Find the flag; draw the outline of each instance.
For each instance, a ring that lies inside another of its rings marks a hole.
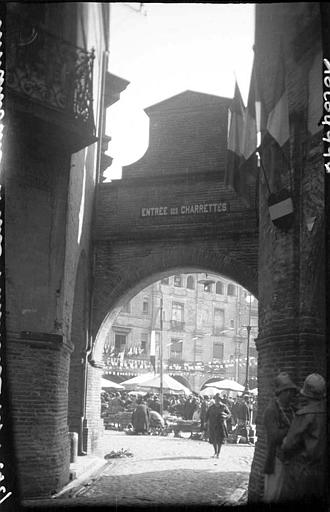
[[[249,185],[254,185],[257,174],[257,157],[256,152],[258,143],[257,132],[256,101],[256,88],[255,69],[253,64],[251,76],[250,87],[247,106],[244,117],[243,134],[243,156],[240,168],[241,179],[245,184],[246,188]],[[245,196],[248,197],[248,190],[246,190]]]
[[[322,67],[323,61],[321,52],[318,52],[314,58],[309,72],[308,83],[308,132],[313,136],[324,128],[321,122],[320,122],[323,116],[323,84]]]
[[[155,355],[156,353],[156,334],[154,330],[151,331],[150,344],[150,362],[154,370],[155,373],[156,371],[156,359]]]
[[[272,91],[273,92],[270,106],[268,110],[267,125],[266,127],[267,131],[278,144],[282,148],[289,139],[289,117],[288,100],[285,82],[285,74],[284,57],[281,46],[275,69],[276,74]]]
[[[156,346],[156,334],[154,330],[151,331],[150,344],[150,356],[155,356]]]
[[[123,351],[118,354],[119,360],[119,366],[122,367],[124,363],[125,349],[123,349]]]
[[[242,181],[239,169],[241,165],[243,157],[243,130],[245,114],[245,109],[237,82],[236,81],[234,97],[228,111],[228,128],[227,151],[227,158],[224,184],[235,191],[239,195],[244,195],[245,184]]]
[[[254,154],[257,148],[257,131],[256,108],[256,90],[255,69],[253,64],[251,76],[250,86],[247,107],[245,111],[243,131],[243,156],[244,160],[243,164]]]

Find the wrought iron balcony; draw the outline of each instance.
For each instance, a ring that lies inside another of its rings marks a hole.
[[[95,129],[93,111],[93,71],[94,51],[88,52],[65,41],[48,32],[42,28],[31,23],[31,21],[11,12],[7,17],[6,34],[6,79],[7,93],[15,95],[14,109],[18,110],[22,101],[31,101],[35,107],[35,109],[24,109],[36,117],[47,117],[42,109],[46,109],[49,116],[48,122],[56,122],[63,127],[67,126],[72,131],[82,130],[85,134],[95,139]]]

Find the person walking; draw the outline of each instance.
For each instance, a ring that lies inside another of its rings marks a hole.
[[[292,407],[292,403],[297,391],[297,387],[292,381],[288,373],[282,372],[275,378],[275,397],[265,409],[263,421],[266,434],[266,457],[264,467],[264,492],[263,501],[269,503],[279,502],[282,490],[284,472],[282,462],[280,459],[280,449],[282,442],[288,431],[294,417],[294,411]]]
[[[214,449],[214,457],[219,458],[220,450],[225,438],[229,436],[228,435],[226,424],[226,419],[230,416],[230,412],[228,408],[225,404],[220,401],[220,395],[217,393],[214,397],[214,403],[208,409],[206,413],[205,420],[208,424],[209,442],[213,445]]]
[[[132,423],[136,434],[142,433],[148,433],[150,426],[150,420],[149,409],[145,403],[142,398],[139,398],[137,402],[137,408],[133,411],[132,416]]]
[[[235,421],[236,426],[235,431],[235,441],[237,445],[242,437],[246,438],[246,442],[250,445],[249,437],[250,415],[249,407],[246,402],[245,396],[243,397],[239,397],[234,405],[232,409],[232,413]]]
[[[326,481],[327,435],[327,421],[325,397],[326,393],[326,384],[324,378],[316,372],[307,376],[300,392],[303,400],[289,429],[283,440],[282,447],[284,466],[284,483],[281,497],[282,501],[292,501],[317,504],[326,500]]]

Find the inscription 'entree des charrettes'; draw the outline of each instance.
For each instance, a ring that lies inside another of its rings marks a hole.
[[[229,204],[224,202],[225,203],[209,203],[201,204],[183,205],[175,207],[162,206],[156,207],[145,208],[141,208],[141,217],[154,217],[158,216],[179,215],[194,215],[198,214],[219,213],[224,213],[229,211]]]

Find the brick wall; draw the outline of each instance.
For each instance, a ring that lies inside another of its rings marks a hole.
[[[70,456],[67,421],[67,385],[69,370],[70,348],[63,345],[61,338],[56,342],[49,339],[27,339],[8,333],[7,342],[8,373],[11,396],[11,409],[13,417],[15,448],[19,472],[19,482],[21,493],[24,497],[48,495],[57,491],[69,481],[69,460]]]
[[[150,143],[146,154],[137,162],[123,169],[123,179],[97,185],[96,220],[94,230],[94,250],[95,258],[94,273],[93,336],[97,338],[93,356],[98,360],[102,359],[102,347],[114,316],[113,310],[163,275],[176,272],[206,271],[224,275],[238,282],[257,296],[257,252],[258,243],[257,212],[252,208],[247,208],[241,199],[224,187],[227,111],[230,99],[187,91],[147,109],[150,120]],[[180,214],[182,206],[226,203],[228,210],[224,213],[206,212],[195,214]],[[172,208],[179,208],[179,213],[154,216],[143,215],[142,208],[165,207],[169,213]]]
[[[66,217],[66,194],[68,182],[69,155],[64,152],[53,153],[51,149],[41,148],[37,152],[33,142],[20,129],[19,121],[12,116],[6,132],[4,161],[6,182],[6,305],[7,327],[6,353],[10,387],[10,397],[14,428],[14,437],[18,467],[18,476],[23,497],[47,495],[58,490],[69,481],[69,445],[67,421],[67,406],[68,396],[67,387],[71,346],[62,334],[62,320],[63,291],[61,287],[64,261],[64,240]]]
[[[148,150],[139,161],[123,168],[123,178],[127,179],[142,176],[154,176],[197,173],[201,171],[207,172],[216,170],[223,173],[226,152],[227,114],[231,99],[190,91],[186,91],[182,93],[146,109],[146,113],[150,118],[150,134]]]
[[[258,349],[258,384],[259,388],[257,430],[258,439],[250,477],[249,494],[250,501],[259,501],[263,492],[263,466],[265,454],[265,438],[262,424],[263,412],[273,393],[273,379],[279,371],[288,371],[297,384],[301,386],[307,374],[316,371],[325,374],[325,356],[324,287],[322,279],[324,272],[324,203],[321,134],[311,139],[307,131],[307,114],[308,94],[313,94],[308,88],[308,73],[313,59],[320,47],[320,30],[315,29],[319,21],[318,3],[256,5],[256,42],[255,49],[258,81],[266,106],[272,97],[277,58],[281,42],[285,59],[290,118],[290,140],[292,155],[291,176],[287,166],[280,159],[272,163],[269,149],[264,151],[264,166],[269,175],[272,191],[279,191],[283,186],[291,190],[295,209],[293,226],[285,232],[274,226],[270,220],[267,202],[267,191],[265,183],[261,183],[260,193],[259,246],[259,337],[256,344]],[[307,230],[307,218],[312,215],[316,217],[315,225],[312,231]]]

